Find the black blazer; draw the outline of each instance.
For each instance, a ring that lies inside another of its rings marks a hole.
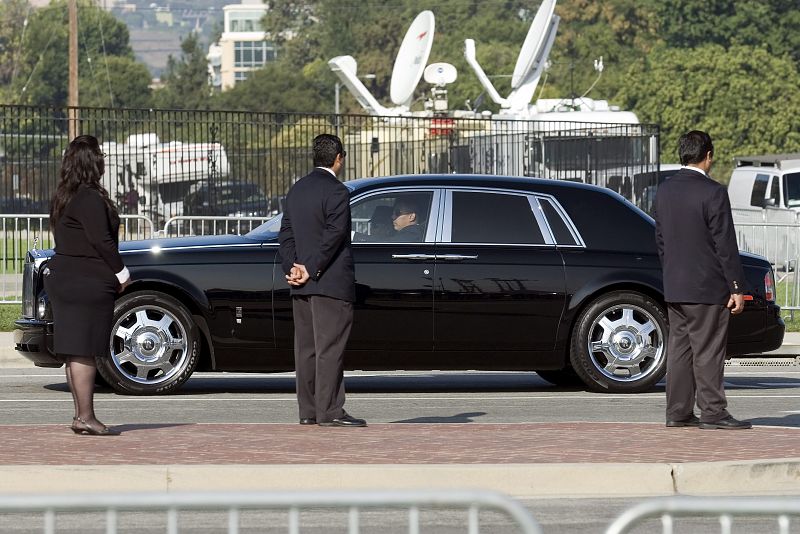
[[[744,292],[745,279],[738,249],[729,200],[726,188],[722,185],[698,171],[682,169],[659,185],[655,201],[656,242],[663,270],[665,300],[669,302],[713,304],[726,304],[731,294]]]
[[[56,243],[55,250],[57,254],[94,260],[105,264],[111,274],[116,274],[125,268],[118,249],[118,235],[120,220],[115,211],[111,210],[99,192],[85,185],[81,185],[65,207],[54,227],[54,234]]]
[[[301,287],[292,289],[292,295],[321,295],[351,302],[355,302],[355,281],[351,245],[351,219],[348,189],[332,174],[323,168],[315,168],[312,172],[295,183],[287,194],[279,237],[283,271],[288,274],[294,262],[305,265],[312,279]]]

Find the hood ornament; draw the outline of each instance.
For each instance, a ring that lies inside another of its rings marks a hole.
[[[32,250],[36,251],[39,241],[39,237],[34,237],[33,241]]]

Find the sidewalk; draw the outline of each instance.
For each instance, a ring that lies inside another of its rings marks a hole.
[[[800,495],[800,428],[759,426],[747,431],[703,431],[693,428],[666,429],[662,423],[560,423],[508,424],[375,424],[363,429],[340,429],[281,424],[122,425],[120,437],[74,436],[65,425],[0,425],[0,493],[107,491],[416,489],[477,488],[497,491],[516,497],[599,496],[610,497],[672,495],[773,494]],[[30,367],[31,363],[7,349],[12,335],[0,332],[0,367]],[[780,354],[800,355],[800,333],[789,333]]]
[[[499,491],[516,497],[593,496],[639,496],[685,494],[800,494],[800,428],[758,427],[748,431],[704,431],[694,428],[671,429],[651,423],[398,424],[375,424],[363,429],[340,429],[281,424],[122,425],[118,437],[75,436],[63,425],[0,425],[0,492],[243,490],[479,488]]]

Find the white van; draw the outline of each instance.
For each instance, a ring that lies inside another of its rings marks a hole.
[[[728,188],[729,196],[740,249],[766,256],[778,269],[781,265],[786,272],[795,267],[800,257],[800,233],[796,230],[800,219],[800,154],[779,154],[735,158],[736,166],[732,173]]]
[[[800,154],[780,154],[759,156],[739,157],[735,158],[736,166],[732,173],[728,188],[728,193],[735,220],[760,222],[796,222],[800,213]]]

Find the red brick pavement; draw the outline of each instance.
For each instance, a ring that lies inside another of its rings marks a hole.
[[[188,464],[450,464],[593,462],[684,462],[763,459],[800,457],[800,429],[781,427],[759,427],[745,431],[703,430],[692,428],[669,429],[660,424],[632,423],[423,424],[375,424],[365,428],[326,428],[279,424],[247,424],[126,425],[115,427],[123,433],[117,437],[77,436],[61,425],[0,425],[0,464],[48,465],[141,464],[145,465]]]
[[[621,423],[567,423],[471,424],[373,424],[366,428],[346,429],[280,424],[123,425],[115,427],[123,432],[119,437],[74,436],[64,425],[0,425],[0,464],[10,465],[179,464],[450,464],[591,462],[606,463],[652,463],[800,458],[800,428],[762,427],[741,431],[708,431],[691,428],[666,429],[663,424]]]

